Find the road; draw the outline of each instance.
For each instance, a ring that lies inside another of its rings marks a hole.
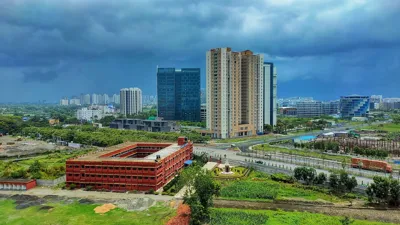
[[[280,162],[272,160],[264,159],[259,159],[251,157],[238,155],[236,153],[238,152],[229,151],[215,148],[205,147],[197,147],[197,145],[194,149],[194,153],[199,154],[200,154],[204,152],[213,157],[219,159],[220,157],[224,160],[226,156],[226,159],[231,160],[239,161],[244,163],[252,160],[255,161],[259,160],[268,165],[268,164],[272,164],[279,168],[283,168],[294,171],[293,170],[297,167],[301,167],[303,165],[298,165],[286,162]],[[356,176],[356,178],[359,184],[363,184],[367,185],[373,181],[369,178]],[[315,169],[318,173],[322,172],[329,175],[330,173],[329,171],[321,169]],[[258,166],[262,166],[261,164]]]

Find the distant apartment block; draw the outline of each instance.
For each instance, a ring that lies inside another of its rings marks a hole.
[[[400,99],[397,101],[393,101],[385,102],[381,103],[381,105],[380,109],[388,111],[398,109],[400,109]]]
[[[264,120],[264,80],[264,57],[262,54],[258,55],[254,55],[252,51],[248,50],[240,52],[234,52],[229,48],[216,48],[206,52],[206,63],[207,107],[206,111],[207,115],[207,128],[210,135],[215,138],[226,138],[244,136],[251,136],[263,131]]]
[[[74,97],[69,100],[69,105],[81,105],[80,99],[76,97]]]
[[[279,110],[279,114],[283,116],[285,116],[292,117],[297,116],[297,108],[295,107],[280,107]]]
[[[383,96],[381,95],[372,95],[370,98],[370,102],[373,103],[381,103],[383,100]]]
[[[342,96],[340,100],[340,113],[342,118],[363,117],[367,117],[369,113],[370,101],[370,97],[368,96]]]
[[[322,101],[316,101],[312,100],[314,101],[300,101],[296,103],[297,112],[297,116],[303,118],[307,118],[318,117],[322,115],[323,115]]]
[[[322,102],[322,114],[325,115],[330,115],[339,114],[340,110],[340,101],[332,101],[328,102]]]
[[[168,120],[192,121],[196,122],[201,120],[200,115],[200,68],[184,68],[180,69],[170,68],[158,68],[157,73],[157,86],[158,108],[158,116]]]
[[[120,96],[121,114],[126,115],[133,115],[142,112],[142,93],[141,89],[137,88],[125,88],[120,90]]]
[[[67,97],[64,97],[64,98],[60,100],[60,104],[61,106],[65,106],[69,105],[69,101]]]
[[[130,119],[116,119],[110,124],[110,128],[119,129],[123,129],[136,130],[154,132],[175,132],[180,130],[180,126],[174,121],[154,120],[131,119]]]

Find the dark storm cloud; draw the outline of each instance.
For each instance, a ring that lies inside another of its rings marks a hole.
[[[191,66],[204,68],[205,51],[211,48],[229,46],[238,51],[246,49],[250,49],[258,53],[264,53],[279,66],[280,80],[284,82],[296,79],[307,79],[311,82],[315,79],[326,81],[338,78],[343,83],[360,80],[359,77],[368,78],[380,73],[382,66],[391,64],[385,70],[385,76],[396,76],[400,68],[399,61],[400,31],[397,24],[400,19],[400,1],[388,0],[307,0],[301,1],[287,0],[221,1],[209,0],[120,0],[116,1],[102,0],[68,0],[62,1],[32,0],[1,0],[0,5],[0,79],[2,67],[15,68],[16,72],[25,67],[34,72],[22,74],[24,82],[61,82],[67,75],[76,77],[76,82],[82,84],[83,78],[88,86],[95,83],[98,89],[103,82],[109,84],[110,73],[115,82],[107,86],[116,90],[124,84],[124,79],[131,78],[133,83],[138,82],[144,76],[152,78],[155,65],[172,66]],[[76,73],[56,73],[53,67],[60,61],[66,62]],[[144,87],[154,91],[154,83]],[[16,78],[14,85],[18,85]]]
[[[44,71],[46,72],[38,71],[33,71],[31,72],[24,72],[23,81],[23,82],[27,83],[34,82],[46,83],[50,82],[54,80],[58,77],[58,73],[55,71]]]

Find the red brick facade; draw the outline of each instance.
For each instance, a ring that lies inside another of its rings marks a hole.
[[[79,188],[91,186],[94,190],[128,191],[133,190],[146,191],[151,189],[156,190],[162,187],[172,179],[178,170],[183,168],[185,161],[192,159],[193,149],[193,144],[184,138],[178,138],[178,144],[142,143],[128,143],[121,145],[112,147],[102,152],[67,160],[66,165],[66,180],[67,186],[74,184]]]

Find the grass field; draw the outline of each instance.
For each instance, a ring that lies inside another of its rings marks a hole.
[[[277,199],[295,199],[299,200],[301,199],[313,201],[322,200],[332,202],[339,202],[346,201],[335,196],[328,194],[328,190],[324,189],[309,190],[308,187],[300,184],[289,184],[271,180],[269,176],[256,171],[254,171],[246,179],[235,181],[225,181],[221,182],[221,191],[220,196],[225,199],[246,200],[259,200],[261,201]]]
[[[211,208],[211,220],[210,224],[217,225],[264,225],[262,224],[271,225],[332,225],[341,225],[341,217],[312,213],[304,212],[286,212],[282,211],[260,210],[247,210],[237,209],[215,208]],[[362,220],[355,220],[351,225],[395,225],[390,223],[374,222]]]
[[[399,124],[387,123],[389,124],[375,125],[369,126],[362,129],[380,130],[391,132],[400,132],[400,124]]]
[[[333,155],[329,155],[312,151],[301,149],[293,149],[293,150],[269,145],[267,144],[261,144],[263,145],[258,145],[253,147],[253,150],[260,150],[270,152],[278,152],[295,155],[311,157],[329,160],[337,161],[341,162],[344,160],[348,161],[351,160],[351,157],[347,156]]]
[[[49,204],[49,206],[53,206],[55,208],[48,210],[39,210],[40,206],[30,207],[26,209],[16,210],[14,202],[11,200],[0,201],[0,224],[17,225],[51,225],[55,224],[66,225],[110,225],[108,224],[123,225],[127,224],[136,225],[161,225],[165,223],[176,214],[174,209],[162,206],[156,206],[151,208],[147,211],[137,212],[129,212],[118,208],[104,214],[102,215],[96,214],[93,209],[98,205],[84,205],[76,203],[68,205],[56,204]]]

